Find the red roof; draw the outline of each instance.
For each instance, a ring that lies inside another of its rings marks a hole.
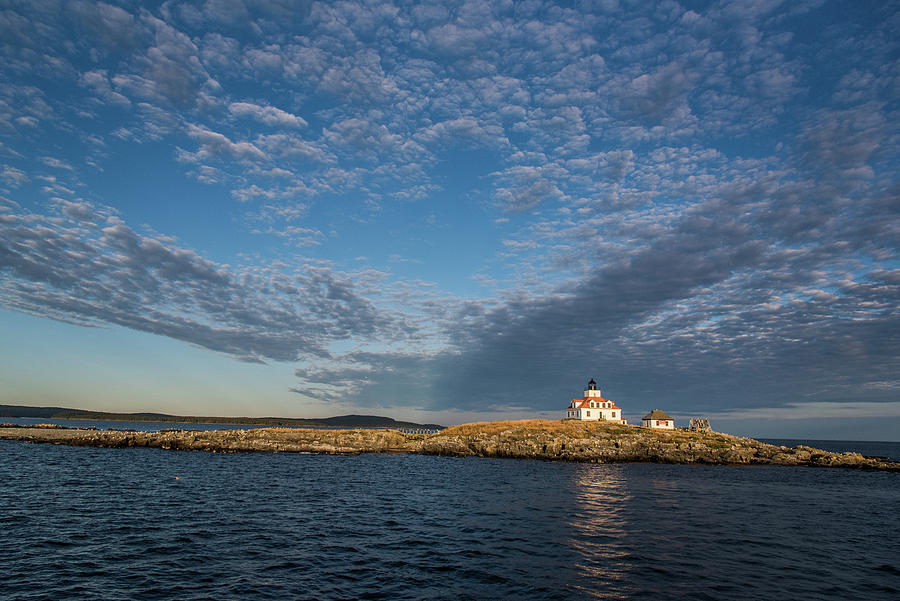
[[[609,409],[619,409],[614,402],[604,398],[600,397],[584,397],[581,399],[573,399],[572,402],[575,403],[580,403],[574,408],[585,408],[590,409],[590,402],[593,401],[600,403],[610,403]],[[594,407],[597,408],[603,408],[601,407]]]

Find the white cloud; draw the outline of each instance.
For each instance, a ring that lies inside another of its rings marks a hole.
[[[42,163],[52,168],[65,170],[68,171],[73,171],[73,167],[67,162],[63,160],[59,159],[55,157],[45,156],[40,159]]]
[[[230,113],[238,117],[250,117],[264,124],[275,127],[305,127],[307,124],[305,120],[300,117],[287,112],[272,106],[263,106],[251,103],[243,102],[232,102],[228,108]]]
[[[126,97],[113,90],[105,70],[93,70],[81,74],[80,79],[80,83],[85,86],[93,89],[100,97],[109,102],[126,107],[132,103]]]
[[[223,134],[206,129],[200,126],[189,125],[187,134],[201,144],[196,156],[199,160],[230,158],[245,161],[266,161],[268,158],[264,152],[251,143],[246,141],[234,142]]]
[[[22,170],[9,166],[4,165],[0,174],[0,178],[8,185],[14,187],[18,187],[30,181],[30,178]]]

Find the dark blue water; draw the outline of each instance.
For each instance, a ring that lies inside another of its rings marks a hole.
[[[900,599],[900,475],[836,469],[659,465],[596,465],[510,460],[460,459],[397,455],[326,456],[293,454],[218,454],[140,449],[96,449],[0,441],[0,599],[685,599]]]

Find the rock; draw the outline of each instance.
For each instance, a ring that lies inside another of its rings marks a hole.
[[[34,428],[0,425],[0,438],[32,442],[107,447],[150,447],[171,450],[195,450],[211,452],[309,452],[329,454],[390,453],[415,453],[463,457],[470,456],[538,459],[601,463],[624,462],[687,463],[744,465],[751,464],[797,465],[900,471],[900,464],[880,458],[867,458],[857,453],[832,453],[803,446],[792,449],[713,432],[663,431],[607,423],[540,420],[525,420],[516,422],[493,422],[455,426],[431,435],[407,435],[394,430],[325,430],[274,428],[246,430],[167,430],[153,433],[63,428]]]

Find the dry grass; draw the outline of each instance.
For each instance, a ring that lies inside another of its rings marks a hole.
[[[555,435],[566,435],[572,437],[584,437],[593,436],[601,432],[621,434],[628,434],[633,432],[633,426],[626,426],[605,422],[589,422],[573,420],[561,420],[531,419],[529,420],[518,420],[487,422],[477,422],[452,426],[436,434],[429,435],[433,437],[450,436],[465,436],[477,434],[491,436],[497,435],[509,431],[521,431],[544,432]]]
[[[255,429],[270,432],[282,433],[301,432],[324,433],[343,432],[378,432],[397,431],[391,428],[311,428],[289,427],[266,427]]]
[[[721,433],[678,430],[672,431],[646,428],[634,425],[624,425],[601,421],[529,419],[470,423],[453,426],[435,434],[427,435],[426,439],[431,439],[454,436],[487,438],[500,436],[505,433],[518,435],[541,434],[562,438],[581,439],[600,437],[612,437],[618,439],[638,437],[646,441],[655,440],[662,442],[684,443],[689,442],[702,443],[714,448],[726,448],[735,443],[736,437]]]
[[[278,433],[305,432],[324,431],[328,431],[330,430],[315,428],[301,428],[279,427],[266,427],[262,428],[253,429],[260,431]]]
[[[680,443],[685,442],[702,442],[715,448],[725,448],[733,443],[732,437],[718,433],[691,432],[683,430],[668,431],[645,428],[633,425],[624,425],[601,421],[528,419],[524,420],[507,420],[488,422],[476,422],[452,426],[435,434],[423,435],[402,434],[394,430],[386,429],[336,429],[271,427],[256,429],[257,432],[273,433],[295,439],[307,439],[314,438],[319,441],[335,444],[345,443],[351,440],[358,442],[364,440],[368,442],[391,440],[394,445],[430,439],[437,440],[447,437],[462,437],[493,438],[504,434],[522,436],[536,435],[574,439],[586,439],[600,437],[624,438],[639,437],[645,440],[656,440]]]

